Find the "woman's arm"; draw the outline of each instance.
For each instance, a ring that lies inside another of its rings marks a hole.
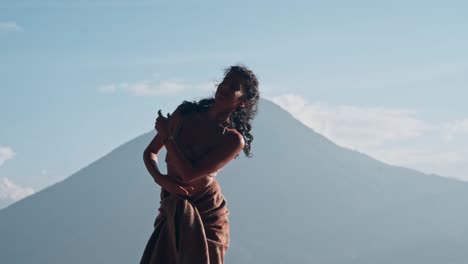
[[[158,167],[157,155],[160,151],[162,149],[163,145],[161,141],[161,137],[159,133],[153,138],[153,139],[143,153],[143,159],[147,170],[153,178],[155,182],[161,185],[158,181],[160,181],[160,178],[163,176]]]
[[[210,176],[210,174],[220,169],[229,163],[244,147],[244,138],[237,132],[230,131],[226,133],[224,138],[221,143],[217,145],[214,149],[204,155],[198,160],[194,162],[187,160],[178,148],[174,141],[171,137],[167,138],[164,143],[168,151],[172,152],[175,158],[173,160],[174,166],[178,168],[181,173],[182,179],[184,183],[189,183],[204,177]]]
[[[143,154],[143,159],[147,170],[153,178],[156,183],[166,190],[171,193],[183,195],[189,195],[188,190],[177,182],[173,180],[168,176],[161,173],[158,166],[157,155],[163,147],[163,143],[162,143],[160,134],[157,134],[145,150]],[[186,187],[189,189],[192,187]]]
[[[211,173],[215,172],[223,167],[233,159],[244,147],[244,138],[240,133],[234,130],[228,130],[220,144],[204,155],[198,160],[194,162],[187,159],[178,147],[170,133],[168,128],[171,124],[171,127],[177,126],[181,122],[183,117],[180,112],[180,107],[178,107],[170,117],[165,117],[159,112],[155,127],[159,134],[161,134],[162,141],[168,152],[170,152],[172,156],[171,162],[181,175],[183,183],[189,183],[197,180],[203,177],[209,177]]]
[[[181,151],[177,145],[173,140],[172,134],[173,134],[175,130],[180,128],[180,124],[182,121],[183,117],[181,113],[181,105],[179,105],[173,113],[167,117],[161,114],[160,109],[158,112],[158,117],[156,120],[155,128],[160,136],[162,143],[166,148],[169,153],[171,153],[171,162],[174,166],[173,167],[178,170],[182,177],[182,181],[185,182],[186,177],[182,176],[187,173],[187,169],[193,167],[192,161],[188,160]]]

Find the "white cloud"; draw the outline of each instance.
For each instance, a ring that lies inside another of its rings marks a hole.
[[[431,142],[427,142],[427,147],[403,147],[405,146],[396,147],[386,146],[386,147],[369,150],[369,154],[370,154],[377,159],[385,162],[391,164],[415,169],[422,172],[435,174],[445,176],[454,177],[463,180],[468,181],[468,152],[465,150],[466,146],[461,146],[458,148],[453,148],[445,149],[437,144],[431,145]]]
[[[99,87],[98,88],[99,91],[103,93],[113,93],[117,91],[117,86],[113,84],[109,84],[111,85],[106,85]]]
[[[129,92],[130,93],[137,96],[146,96],[169,95],[174,95],[179,93],[185,90],[187,86],[181,83],[175,82],[164,81],[157,83],[151,82],[146,80],[142,81],[129,84],[130,83],[111,84],[102,86],[98,88],[99,91],[105,93],[113,93],[119,91]]]
[[[2,177],[1,179],[0,177],[0,199],[2,202],[2,204],[6,202],[6,203],[10,203],[15,202],[28,196],[34,193],[34,189],[27,187],[22,187],[17,185],[7,178],[6,177]]]
[[[420,167],[430,165],[431,167],[456,165],[467,161],[466,156],[460,152],[452,151],[435,151],[431,148],[419,149],[408,147],[389,147],[384,149],[377,149],[373,150],[374,156],[381,160],[392,164],[396,164],[405,166],[416,167]]]
[[[23,29],[15,22],[7,21],[5,22],[0,22],[0,32],[13,32],[20,31]]]
[[[417,137],[426,131],[431,129],[431,126],[426,122],[415,117],[415,111],[404,109],[377,107],[362,107],[347,105],[341,105],[335,106],[319,102],[309,103],[303,97],[292,94],[287,94],[270,98],[274,102],[289,112],[297,119],[317,132],[325,136],[340,145],[356,149],[366,149],[379,146],[392,141]]]
[[[8,205],[21,199],[34,193],[34,190],[31,188],[18,186],[6,177],[2,177],[0,180],[0,209]],[[2,166],[4,162],[8,160],[13,158],[16,154],[10,147],[0,147],[0,166]]]
[[[282,95],[268,98],[283,108],[304,124],[341,146],[354,149],[390,164],[412,168],[427,173],[433,173],[444,176],[456,177],[468,181],[468,141],[464,140],[455,141],[456,137],[462,134],[468,134],[468,119],[459,120],[438,124],[432,124],[417,117],[417,112],[410,109],[387,108],[381,107],[363,107],[347,105],[333,105],[317,102],[309,102],[302,96],[290,94]],[[449,139],[451,144],[446,144]]]
[[[465,134],[468,134],[468,117],[467,119],[457,120],[449,122],[443,124],[443,138],[446,142],[450,142],[451,141],[457,136]]]
[[[193,86],[193,88],[203,91],[212,91],[214,92],[217,86],[218,82],[213,80],[206,83],[198,84]]]
[[[13,0],[9,1],[5,1],[8,3],[2,3],[2,6],[10,7],[15,8],[53,8],[64,8],[68,9],[75,8],[84,8],[82,7],[91,8],[114,7],[119,7],[152,6],[155,4],[154,1],[146,0],[137,1],[115,0],[104,0],[106,1],[98,0],[88,0],[72,1],[54,0],[32,1],[18,1]]]
[[[145,80],[142,81],[131,83],[109,84],[98,87],[98,91],[105,93],[115,93],[120,91],[129,93],[136,96],[148,96],[171,95],[176,95],[190,90],[195,91],[195,90],[202,91],[215,91],[216,83],[215,81],[205,82],[207,83],[191,84],[187,84],[179,82],[169,81],[163,81],[156,83],[151,81]]]
[[[9,147],[0,147],[0,166],[2,166],[4,162],[14,157],[17,154]]]

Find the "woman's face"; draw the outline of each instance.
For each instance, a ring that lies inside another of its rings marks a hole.
[[[225,106],[226,108],[235,109],[243,103],[243,97],[244,91],[243,87],[241,83],[242,79],[235,74],[231,74],[226,76],[223,80],[218,86],[215,96],[215,100],[221,105]]]

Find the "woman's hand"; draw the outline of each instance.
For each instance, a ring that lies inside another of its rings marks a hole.
[[[180,197],[186,196],[190,196],[192,191],[194,190],[194,187],[186,185],[184,185],[181,183],[174,180],[168,179],[166,179],[162,185],[162,188],[174,195]]]
[[[160,135],[163,140],[167,138],[169,135],[169,122],[170,114],[167,114],[167,117],[164,117],[161,112],[161,110],[158,111],[158,116],[155,123],[155,128]]]

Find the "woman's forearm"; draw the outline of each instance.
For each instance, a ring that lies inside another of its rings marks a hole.
[[[143,158],[145,166],[147,170],[153,178],[155,182],[159,185],[164,188],[164,187],[169,179],[168,178],[168,177],[162,174],[159,169],[156,155],[152,153],[151,153],[148,149],[144,151]]]

